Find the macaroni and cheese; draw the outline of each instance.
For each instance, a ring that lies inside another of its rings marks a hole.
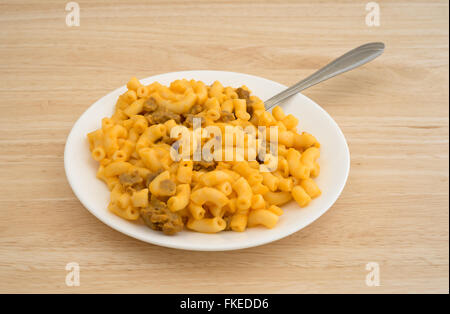
[[[118,98],[114,114],[109,118],[103,118],[101,128],[87,135],[93,159],[99,162],[97,177],[105,182],[112,195],[107,209],[125,219],[135,221],[140,219],[152,229],[162,231],[166,234],[174,234],[186,227],[190,230],[207,233],[214,233],[226,230],[242,232],[248,227],[261,226],[273,229],[284,211],[279,207],[293,199],[301,207],[307,206],[313,198],[320,196],[321,191],[313,179],[319,175],[320,144],[312,134],[297,132],[298,119],[292,115],[286,115],[279,105],[270,113],[265,110],[263,101],[252,94],[246,85],[238,88],[224,87],[218,80],[209,86],[200,81],[181,79],[164,86],[157,82],[144,86],[135,77],[127,83],[127,91]]]

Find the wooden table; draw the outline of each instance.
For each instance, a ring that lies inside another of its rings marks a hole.
[[[0,292],[50,292],[273,293],[335,292],[380,293],[449,292],[449,182],[448,1],[380,1],[380,26],[367,27],[365,1],[195,1],[171,3],[167,1],[78,1],[81,9],[80,27],[67,27],[64,1],[7,1],[0,1],[0,211]],[[77,118],[95,101],[133,76],[141,78],[165,72],[196,69],[211,69],[244,72],[291,85],[351,48],[370,41],[384,41],[387,47],[384,55],[366,66],[307,90],[305,94],[323,106],[337,121],[348,139],[352,157],[350,178],[343,194],[331,210],[310,226],[286,238],[264,246],[237,251],[212,253],[182,251],[155,246],[135,240],[109,228],[84,209],[68,185],[63,168],[63,153],[66,137]],[[69,261],[78,263],[81,271],[80,286],[66,287],[66,265]],[[371,261],[379,264],[381,286],[366,286],[366,265]]]

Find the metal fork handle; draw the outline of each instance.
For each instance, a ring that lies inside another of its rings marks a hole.
[[[274,106],[285,99],[303,90],[319,83],[335,76],[351,70],[360,66],[374,59],[382,54],[385,47],[384,43],[378,42],[370,43],[358,47],[346,53],[325,66],[308,77],[269,99],[265,101],[265,109],[267,110]]]

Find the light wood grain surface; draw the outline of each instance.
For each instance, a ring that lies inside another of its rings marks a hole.
[[[449,292],[449,182],[448,1],[379,1],[381,17],[379,27],[368,27],[365,22],[365,1],[135,1],[78,1],[81,8],[80,27],[66,27],[65,1],[11,1],[0,0],[0,292],[49,292],[273,293],[335,292],[378,293]],[[264,246],[237,251],[211,253],[182,251],[155,246],[135,240],[109,228],[88,212],[76,198],[66,180],[63,165],[63,151],[66,138],[74,122],[94,101],[125,83],[132,75],[141,78],[165,72],[198,69],[228,70],[252,74],[291,85],[351,48],[370,41],[384,41],[387,47],[384,55],[370,64],[303,92],[325,108],[339,124],[347,138],[352,157],[350,178],[342,195],[333,208],[312,225],[286,238]],[[67,288],[65,265],[70,262],[80,263],[81,286]],[[381,287],[366,287],[366,265],[369,261],[380,264]]]

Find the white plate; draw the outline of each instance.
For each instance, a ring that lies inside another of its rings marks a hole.
[[[349,173],[350,159],[348,147],[342,132],[334,120],[317,104],[302,94],[298,94],[285,101],[282,106],[286,113],[291,113],[299,119],[299,131],[305,131],[314,135],[321,144],[321,175],[315,180],[323,192],[320,197],[314,200],[305,208],[301,209],[293,202],[283,206],[284,213],[274,229],[250,228],[243,233],[233,232],[223,232],[216,234],[204,234],[185,230],[172,237],[150,229],[143,225],[127,221],[107,211],[110,193],[104,183],[96,178],[98,164],[90,156],[86,134],[101,127],[101,118],[112,115],[117,97],[126,91],[125,85],[103,97],[86,110],[74,125],[67,139],[64,156],[65,171],[69,182],[75,194],[86,208],[101,221],[120,232],[140,240],[158,245],[180,249],[206,251],[219,251],[241,249],[265,244],[285,237],[307,226],[326,212],[335,202],[343,190]],[[162,74],[140,80],[146,85],[156,81],[168,85],[171,81],[182,78],[200,80],[208,84],[218,80],[225,86],[238,87],[245,84],[256,95],[265,100],[285,89],[284,85],[262,78],[239,73],[216,71],[188,71]]]

